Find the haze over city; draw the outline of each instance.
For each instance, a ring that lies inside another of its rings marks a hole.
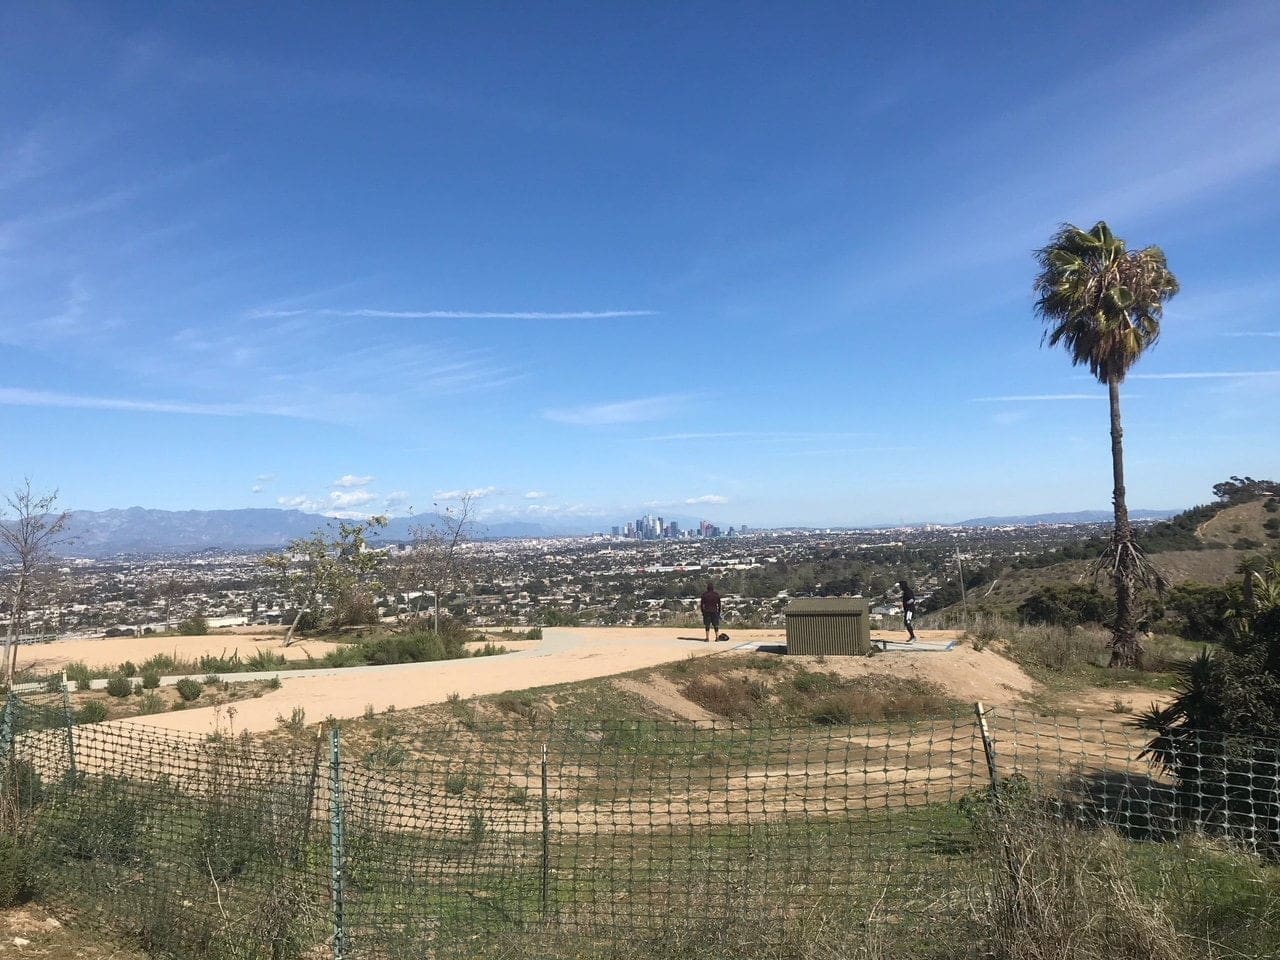
[[[74,509],[283,507],[343,516],[420,513],[471,492],[480,520],[612,525],[643,514],[755,526],[867,524],[1105,508],[1111,491],[1105,388],[1040,341],[1031,256],[1064,220],[1087,227],[1103,218],[1133,247],[1160,244],[1183,290],[1166,308],[1160,343],[1137,364],[1123,387],[1129,503],[1138,509],[1187,507],[1228,474],[1276,475],[1274,426],[1280,407],[1280,71],[1280,8],[1273,4],[1081,4],[1017,12],[925,5],[899,11],[741,4],[691,8],[328,6],[157,9],[139,4],[6,4],[0,17],[0,266],[2,482],[60,489],[59,503]]]

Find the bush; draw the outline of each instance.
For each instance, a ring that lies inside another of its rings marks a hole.
[[[133,685],[131,681],[123,676],[116,675],[108,679],[106,688],[106,692],[113,697],[122,698],[129,696],[133,691]]]
[[[35,896],[34,871],[35,867],[33,846],[29,838],[6,831],[0,832],[0,908],[7,908],[27,903]]]
[[[139,713],[143,715],[148,715],[163,712],[166,708],[166,700],[155,692],[147,692],[141,698],[138,705]]]
[[[370,665],[383,665],[414,662],[426,662],[466,657],[466,632],[442,636],[428,631],[417,632],[392,634],[374,639],[363,640],[357,645],[362,659]]]
[[[203,688],[200,683],[190,678],[183,678],[177,682],[176,689],[183,701],[189,702],[198,699],[201,695]]]
[[[153,690],[159,688],[160,678],[160,674],[154,670],[148,670],[143,672],[142,677],[142,687],[146,690]]]
[[[123,676],[127,678],[131,678],[136,676],[138,671],[136,666],[131,660],[125,660],[120,666],[118,672]]]
[[[198,614],[183,620],[177,626],[177,632],[182,635],[192,636],[197,635],[206,635],[209,631],[209,625],[206,617],[202,614]]]
[[[85,724],[106,721],[109,712],[105,703],[99,700],[90,700],[85,703],[76,714],[76,722]]]
[[[1066,586],[1056,585],[1044,586],[1024,600],[1017,608],[1018,615],[1023,624],[1061,626],[1073,626],[1086,623],[1108,624],[1114,617],[1115,611],[1114,601],[1100,592],[1097,587],[1075,584]]]

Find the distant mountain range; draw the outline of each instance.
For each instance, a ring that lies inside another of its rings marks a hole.
[[[185,554],[218,549],[278,549],[335,521],[328,517],[296,510],[268,508],[249,509],[172,511],[135,507],[100,511],[72,511],[69,530],[74,540],[61,551],[68,556],[101,557],[123,554]],[[584,525],[580,520],[546,524],[506,521],[474,524],[470,536],[479,539],[526,538],[577,535],[608,529],[611,524]],[[1081,511],[1018,516],[976,518],[949,525],[963,527],[982,527],[1020,525],[1105,523],[1112,519],[1111,511]],[[437,522],[436,514],[428,514],[410,518],[394,518],[378,537],[385,542],[409,541],[412,526]],[[1164,519],[1177,513],[1171,510],[1133,510],[1130,516],[1136,520]]]
[[[99,511],[72,511],[68,529],[74,540],[61,550],[68,556],[100,557],[121,554],[166,553],[183,554],[215,549],[277,549],[335,521],[329,517],[296,510],[262,508],[258,509],[172,511],[137,507]],[[550,536],[556,532],[537,524],[516,522],[475,525],[471,536],[483,538]],[[394,518],[379,534],[380,541],[405,541],[411,538],[411,526],[436,523],[436,515],[430,514],[409,518]]]
[[[964,520],[950,525],[965,527],[981,527],[1056,524],[1074,524],[1107,523],[1113,520],[1113,511],[1088,510],[1084,511],[1015,516],[987,517]],[[1160,520],[1175,516],[1180,510],[1130,510],[1130,520]]]

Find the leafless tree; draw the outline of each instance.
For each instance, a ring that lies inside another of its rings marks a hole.
[[[456,507],[451,506],[442,511],[437,507],[435,522],[411,526],[411,547],[402,572],[406,583],[420,591],[414,613],[420,614],[423,593],[432,592],[435,603],[434,630],[439,631],[439,603],[442,596],[455,587],[465,573],[464,548],[469,541],[469,530],[474,512],[474,497],[466,493],[459,499]]]
[[[39,576],[55,558],[55,548],[69,541],[66,530],[71,514],[66,511],[56,512],[57,490],[41,495],[32,492],[30,478],[26,478],[23,485],[4,498],[7,509],[14,516],[0,515],[0,550],[7,554],[13,566],[10,582],[10,617],[3,658],[6,685],[12,687],[16,670],[19,640],[34,584]]]

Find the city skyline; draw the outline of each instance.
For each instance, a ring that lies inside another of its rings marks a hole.
[[[1033,253],[1061,223],[1105,220],[1133,246],[1162,245],[1183,290],[1167,307],[1162,338],[1123,386],[1129,501],[1138,508],[1177,508],[1211,500],[1210,487],[1230,474],[1278,475],[1280,452],[1259,437],[1280,412],[1280,243],[1271,227],[1280,211],[1280,9],[1260,2],[1216,6],[1090,3],[1048,11],[959,11],[943,3],[901,11],[755,4],[626,11],[567,5],[544,10],[272,8],[236,10],[16,3],[0,11],[0,77],[15,92],[0,108],[0,335],[9,362],[0,384],[0,428],[8,441],[0,485],[10,490],[26,476],[70,509],[281,507],[342,516],[424,513],[472,494],[478,520],[607,526],[644,512],[763,527],[864,525],[1105,508],[1111,492],[1105,389],[1042,344],[1032,305]],[[1130,37],[1121,55],[1099,38]]]

